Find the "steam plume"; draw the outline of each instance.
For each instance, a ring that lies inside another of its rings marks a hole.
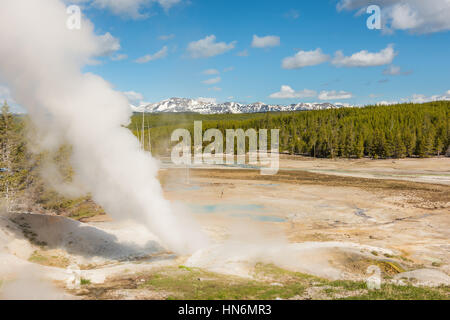
[[[25,107],[39,131],[42,146],[46,148],[55,147],[66,141],[73,146],[72,164],[79,179],[97,202],[114,218],[131,218],[147,225],[169,248],[178,252],[194,251],[202,242],[202,237],[172,212],[170,203],[163,198],[161,186],[156,178],[158,167],[157,162],[147,153],[141,150],[138,141],[124,126],[128,124],[131,113],[127,100],[122,94],[115,92],[107,82],[94,74],[81,72],[83,67],[105,51],[103,38],[95,35],[92,23],[84,18],[81,30],[70,30],[65,26],[68,16],[64,4],[59,0],[34,1],[24,0],[2,0],[0,15],[0,76],[9,86],[16,101]]]

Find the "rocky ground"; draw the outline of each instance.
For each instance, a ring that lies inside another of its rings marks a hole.
[[[0,218],[0,280],[0,297],[8,298],[31,292],[45,292],[49,298],[117,299],[215,298],[274,299],[337,299],[342,298],[385,299],[408,298],[449,299],[450,273],[450,187],[447,180],[450,174],[450,159],[412,159],[396,161],[295,159],[287,157],[281,160],[281,171],[276,176],[260,176],[259,171],[224,168],[201,168],[190,170],[169,168],[161,171],[160,177],[167,198],[177,203],[178,207],[191,213],[212,240],[208,247],[190,256],[177,256],[168,251],[144,228],[128,222],[114,222],[104,215],[84,219],[80,222],[59,216],[20,214],[3,214]],[[381,280],[382,290],[369,290],[366,283]],[[22,290],[33,285],[35,290]]]

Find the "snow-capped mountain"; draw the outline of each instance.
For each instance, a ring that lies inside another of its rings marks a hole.
[[[270,105],[260,102],[249,104],[244,104],[233,102],[217,103],[209,99],[170,98],[157,103],[145,104],[138,107],[131,105],[130,106],[133,112],[160,113],[189,113],[212,114],[223,114],[230,113],[234,114],[249,113],[291,111],[298,111],[321,110],[337,108],[348,107],[347,105],[335,103],[302,103],[287,105]]]

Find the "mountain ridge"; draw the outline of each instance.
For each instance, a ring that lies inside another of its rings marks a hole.
[[[143,104],[139,106],[129,105],[133,112],[158,113],[189,113],[212,114],[230,114],[251,113],[274,112],[304,111],[334,109],[348,107],[353,107],[353,106],[337,103],[331,103],[327,102],[321,103],[301,103],[286,105],[272,105],[261,102],[257,102],[248,104],[243,104],[235,102],[228,102],[218,103],[210,99],[205,99],[201,98],[197,99],[183,98],[174,98],[163,100],[159,102],[147,104]]]

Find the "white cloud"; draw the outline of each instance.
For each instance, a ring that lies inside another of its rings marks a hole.
[[[166,35],[162,35],[158,37],[159,40],[168,41],[166,40],[170,40],[174,38],[175,38],[175,34],[170,34]]]
[[[143,95],[140,93],[139,93],[132,91],[129,91],[125,92],[121,92],[125,95],[129,102],[130,103],[134,105],[139,105],[144,99]]]
[[[380,101],[376,104],[378,105],[389,105],[401,103],[409,103],[407,102],[416,103],[423,103],[437,101],[450,101],[450,90],[448,90],[448,91],[441,95],[437,95],[427,96],[423,94],[414,94],[411,96],[407,98],[403,98],[398,101]]]
[[[382,100],[384,101],[380,101],[375,104],[379,105],[394,105],[400,103],[397,101],[388,101]]]
[[[217,92],[222,91],[222,88],[218,87],[211,87],[213,88],[208,88],[209,91],[216,91]]]
[[[180,1],[182,0],[154,0],[158,3],[167,11],[174,6],[182,2]]]
[[[230,43],[220,42],[216,42],[216,35],[211,35],[199,40],[189,43],[187,50],[189,53],[191,58],[207,58],[219,55],[224,53],[230,50],[234,49],[236,42],[234,41]]]
[[[236,68],[234,67],[228,67],[224,69],[223,72],[230,72],[234,70]]]
[[[182,2],[182,0],[72,0],[71,3],[91,3],[95,7],[102,9],[108,10],[114,14],[117,15],[128,18],[137,19],[147,18],[150,14],[147,12],[143,12],[146,8],[150,7],[153,3],[157,3],[166,11],[167,11],[174,6]]]
[[[107,56],[112,54],[117,51],[121,48],[119,39],[114,37],[108,32],[98,37],[99,48],[100,52],[99,53],[100,56]]]
[[[127,59],[129,57],[125,54],[116,54],[112,56],[111,59],[111,60],[115,61],[119,61]]]
[[[280,91],[272,94],[268,97],[278,99],[295,99],[293,98],[299,99],[311,97],[315,97],[317,94],[315,91],[311,90],[305,89],[301,91],[296,91],[289,86],[287,85],[282,85]]]
[[[337,92],[339,91],[332,90],[334,91],[324,91],[320,92],[319,96],[317,97],[321,100],[335,100],[348,99],[352,98],[352,94],[348,92],[342,91]]]
[[[448,90],[448,91],[441,95],[425,96],[427,95],[419,94],[413,94],[411,98],[407,99],[402,99],[405,100],[410,101],[414,103],[422,103],[436,101],[450,100],[450,90]]]
[[[259,37],[256,35],[253,36],[252,47],[257,48],[262,48],[275,47],[280,45],[280,37],[276,36],[269,36]]]
[[[201,83],[203,83],[207,85],[210,85],[219,83],[221,81],[221,77],[217,77],[213,78],[206,80]]]
[[[248,51],[246,48],[245,50],[238,52],[237,55],[238,56],[244,57],[248,57],[249,55]]]
[[[165,45],[161,50],[156,53],[152,55],[149,54],[139,58],[134,61],[137,63],[147,63],[147,62],[156,60],[161,59],[167,57],[168,49],[167,45],[166,47]]]
[[[325,62],[329,60],[329,55],[323,54],[321,49],[317,48],[316,50],[312,51],[300,51],[294,56],[285,58],[282,62],[282,67],[285,69],[297,69],[302,68],[308,66],[312,66],[320,64]]]
[[[208,75],[216,75],[221,73],[216,69],[206,69],[208,70],[204,70],[203,73],[203,74]]]
[[[149,0],[93,0],[92,4],[98,8],[108,10],[114,14],[134,19],[139,19],[147,17],[148,15],[141,12],[141,10],[149,5]]]
[[[393,6],[390,12],[391,18],[392,18],[391,25],[392,28],[395,29],[405,30],[418,28],[420,24],[420,19],[418,16],[416,11],[412,10],[410,6],[405,3],[404,3]]]
[[[352,55],[347,57],[343,55],[342,51],[337,51],[333,60],[332,61],[333,64],[338,67],[368,67],[385,65],[391,63],[397,54],[394,50],[393,45],[387,45],[389,46],[379,52],[375,53],[368,52],[367,50],[363,50]]]
[[[382,18],[385,29],[400,30],[407,30],[413,33],[429,33],[450,30],[450,0],[379,0],[375,2],[382,7]],[[360,11],[375,3],[371,0],[340,0],[337,5],[338,11],[345,10],[356,10]]]
[[[394,76],[401,75],[408,75],[412,73],[412,71],[402,71],[400,67],[399,66],[391,65],[390,66],[383,70],[383,74],[386,75],[390,75]]]
[[[213,104],[216,104],[217,103],[217,99],[215,98],[202,97],[198,97],[197,100],[201,102]]]

